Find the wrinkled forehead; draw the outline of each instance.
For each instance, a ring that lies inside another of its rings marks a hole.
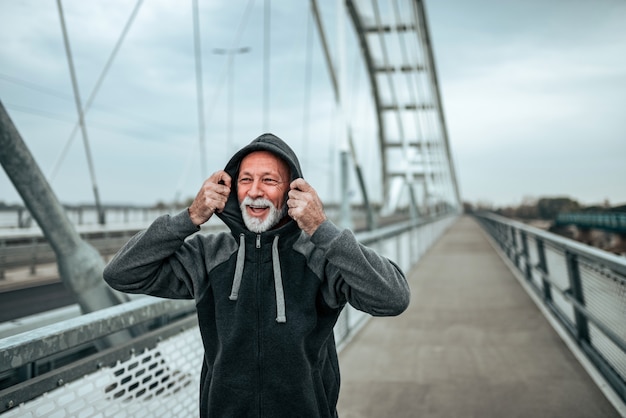
[[[290,177],[290,172],[288,164],[283,159],[268,151],[254,151],[242,158],[238,172],[238,177],[244,174],[261,175],[274,173],[280,175],[284,180],[288,180]]]

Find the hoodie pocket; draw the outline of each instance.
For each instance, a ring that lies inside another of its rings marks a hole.
[[[325,373],[323,374],[316,370],[313,375],[317,405],[318,405],[319,417],[336,417],[336,405],[338,400],[339,390],[339,381],[334,370],[326,362]]]

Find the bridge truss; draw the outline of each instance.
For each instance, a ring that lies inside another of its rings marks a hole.
[[[346,7],[357,34],[363,59],[366,66],[377,117],[378,132],[385,206],[383,211],[394,212],[404,196],[427,212],[442,204],[458,208],[460,204],[460,195],[449,142],[424,4],[422,0],[346,0]]]

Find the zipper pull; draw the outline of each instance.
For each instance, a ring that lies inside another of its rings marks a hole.
[[[256,239],[256,247],[257,249],[261,248],[261,235],[259,234],[257,234]]]

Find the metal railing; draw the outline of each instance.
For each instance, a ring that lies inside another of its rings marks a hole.
[[[36,274],[39,267],[48,264],[57,262],[57,256],[52,247],[40,229],[35,227],[27,229],[0,229],[0,281],[4,278],[5,272],[12,269],[28,267],[32,275]],[[116,253],[123,244],[136,233],[150,225],[150,221],[137,221],[112,224],[104,226],[96,224],[75,225],[77,231],[81,238],[92,246],[106,259]],[[219,220],[215,219],[203,225],[202,232],[215,232],[226,228]]]
[[[47,239],[43,235],[39,229],[30,231],[18,230],[4,231],[0,232],[0,280],[4,278],[5,272],[14,269],[27,267],[32,275],[36,275],[39,267],[57,262],[57,256]],[[104,257],[111,256],[131,237],[145,227],[138,225],[134,227],[128,226],[86,229],[79,231],[81,238],[92,245]]]
[[[163,205],[159,207],[119,205],[103,205],[102,209],[105,215],[106,224],[128,224],[145,223],[158,216],[165,213],[176,210],[176,208]],[[23,206],[16,206],[12,207],[0,207],[0,228],[7,229],[29,229],[36,226],[36,222],[31,215],[27,208]],[[97,208],[92,205],[63,205],[67,216],[74,225],[99,225]]]
[[[104,226],[97,224],[95,211],[91,210],[89,218],[92,222],[84,222],[80,219],[74,219],[70,210],[66,207],[67,213],[81,238],[95,248],[106,260],[118,251],[125,242],[136,233],[148,227],[156,216],[168,213],[167,209],[159,209],[124,207],[105,206],[104,208],[108,215],[108,224]],[[36,275],[39,268],[57,262],[57,256],[41,230],[36,226],[28,228],[3,228],[0,224],[0,280],[4,279],[6,273],[14,269],[21,269],[28,268],[32,276]],[[216,232],[228,229],[218,218],[214,217],[201,227],[203,232]],[[358,207],[353,209],[352,214],[360,226],[364,224],[364,209]],[[328,216],[336,221],[338,209],[332,203],[329,208],[325,208]],[[146,214],[153,217],[146,217]]]
[[[151,297],[141,297],[133,301],[0,340],[0,413],[1,417],[46,416],[53,411],[55,417],[90,416],[152,416],[185,417],[196,416],[198,407],[198,389],[203,351],[192,301],[165,300]],[[407,222],[357,234],[357,239],[397,263],[403,270],[408,271],[455,220],[457,216],[449,215],[435,219]],[[348,306],[343,311],[334,329],[337,346],[341,349],[366,322],[369,316]],[[98,349],[98,342],[109,335],[142,325],[147,330],[123,345]]]
[[[509,260],[510,264],[536,294],[544,305],[609,384],[616,394],[626,403],[626,258],[609,253],[539,229],[492,214],[478,214],[477,219],[498,245]]]

